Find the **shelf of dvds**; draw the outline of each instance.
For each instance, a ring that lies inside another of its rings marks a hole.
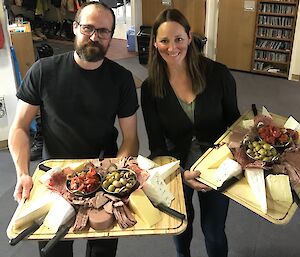
[[[255,73],[266,74],[287,78],[288,77],[293,45],[296,22],[298,6],[299,0],[258,0],[256,20],[256,25],[254,41],[254,46],[252,60],[252,66],[251,71]]]

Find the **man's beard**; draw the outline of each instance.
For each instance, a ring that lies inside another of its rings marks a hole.
[[[89,42],[83,44],[79,44],[76,38],[75,39],[74,44],[76,53],[77,53],[80,58],[85,61],[92,62],[96,62],[104,59],[105,56],[107,52],[108,48],[109,47],[105,48],[98,42],[96,42],[89,40]]]

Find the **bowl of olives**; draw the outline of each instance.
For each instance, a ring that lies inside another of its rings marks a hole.
[[[139,184],[137,177],[135,172],[129,169],[125,168],[121,168],[119,169],[111,170],[107,172],[102,181],[102,188],[106,193],[114,195],[118,197],[125,197],[127,196],[136,189],[138,188]]]
[[[255,160],[259,160],[268,163],[272,163],[278,160],[279,156],[279,154],[275,147],[261,139],[257,139],[257,140],[246,141],[245,144],[245,149],[246,153],[251,159]]]

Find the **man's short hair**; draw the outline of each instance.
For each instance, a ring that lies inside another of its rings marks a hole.
[[[80,23],[81,15],[82,10],[87,6],[92,5],[94,5],[100,8],[102,8],[110,11],[112,15],[113,19],[113,22],[111,30],[113,35],[115,28],[115,15],[112,9],[110,8],[104,3],[100,1],[90,1],[92,2],[87,2],[82,4],[80,8],[77,12],[75,16],[75,22]]]

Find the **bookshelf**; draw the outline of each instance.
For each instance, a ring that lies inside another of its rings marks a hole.
[[[255,73],[265,74],[287,78],[288,77],[292,51],[296,22],[298,6],[299,0],[258,0],[257,7],[256,23],[252,61],[251,71]]]

